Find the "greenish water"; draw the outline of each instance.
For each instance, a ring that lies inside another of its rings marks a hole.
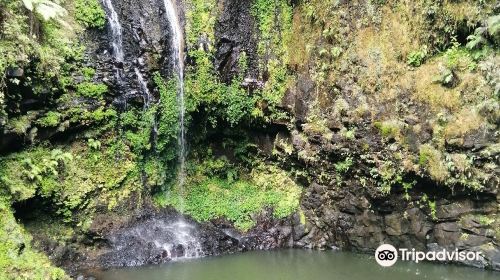
[[[325,251],[291,250],[278,250],[280,251],[253,252],[217,257],[181,261],[159,266],[117,269],[96,273],[97,279],[108,280],[213,280],[338,280],[411,280],[415,279],[487,280],[500,279],[500,273],[452,265],[443,265],[427,263],[418,263],[399,262],[391,268],[381,268],[371,256],[343,252]]]

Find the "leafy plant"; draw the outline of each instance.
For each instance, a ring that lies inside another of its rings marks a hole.
[[[81,96],[89,98],[101,99],[105,96],[103,95],[108,92],[108,87],[104,84],[97,84],[90,82],[84,82],[77,85],[77,93]]]
[[[420,66],[424,62],[426,57],[428,53],[427,48],[427,46],[423,46],[422,49],[415,51],[410,52],[407,57],[407,64],[411,66],[416,67]]]
[[[84,26],[88,28],[104,28],[106,21],[106,14],[98,0],[75,0],[75,17],[78,22]]]
[[[337,172],[342,173],[346,173],[350,169],[353,164],[353,160],[351,157],[347,157],[344,161],[340,162],[334,164],[334,166]]]
[[[62,116],[60,113],[51,111],[49,112],[47,112],[45,116],[37,121],[37,123],[43,127],[56,127],[59,123]]]
[[[93,150],[97,151],[101,149],[101,142],[98,140],[90,138],[90,139],[87,140],[88,146]]]

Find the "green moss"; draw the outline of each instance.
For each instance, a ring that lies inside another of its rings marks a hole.
[[[106,14],[98,0],[75,0],[75,17],[78,22],[84,26],[88,28],[104,28],[106,21]]]
[[[488,226],[492,225],[495,221],[495,219],[493,218],[491,218],[487,216],[481,215],[480,217],[479,215],[479,220],[480,224],[484,226]]]
[[[306,223],[306,217],[303,211],[301,209],[299,212],[299,220],[302,225],[305,225]]]
[[[89,67],[86,67],[82,68],[82,73],[85,79],[88,80],[92,79],[94,76],[96,72],[95,69]]]
[[[35,118],[36,114],[34,114],[34,112],[12,119],[9,120],[6,126],[9,130],[17,134],[25,134],[29,131],[28,130],[32,125],[33,119]]]
[[[382,122],[376,121],[378,122],[374,122],[374,127],[376,127],[384,138],[396,139],[399,137],[400,133],[400,126],[397,122],[393,121],[386,121]]]

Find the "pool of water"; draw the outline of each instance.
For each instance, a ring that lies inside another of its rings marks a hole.
[[[94,273],[95,277],[100,280],[216,280],[353,280],[411,280],[415,279],[486,280],[500,279],[500,273],[471,268],[452,265],[444,265],[428,263],[420,263],[398,262],[393,267],[387,268],[380,267],[372,256],[344,252],[332,251],[285,250],[276,251],[260,251],[215,257],[179,261],[163,265],[143,267],[114,269]]]

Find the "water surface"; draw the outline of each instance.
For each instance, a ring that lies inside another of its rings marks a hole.
[[[165,265],[134,268],[115,269],[102,272],[96,274],[97,279],[108,280],[213,280],[331,280],[411,280],[416,279],[485,280],[500,280],[500,273],[471,268],[452,265],[443,265],[427,263],[416,263],[400,262],[389,268],[381,268],[371,256],[344,252],[326,251],[292,250],[280,250],[263,252],[261,251],[207,258],[179,261]]]

